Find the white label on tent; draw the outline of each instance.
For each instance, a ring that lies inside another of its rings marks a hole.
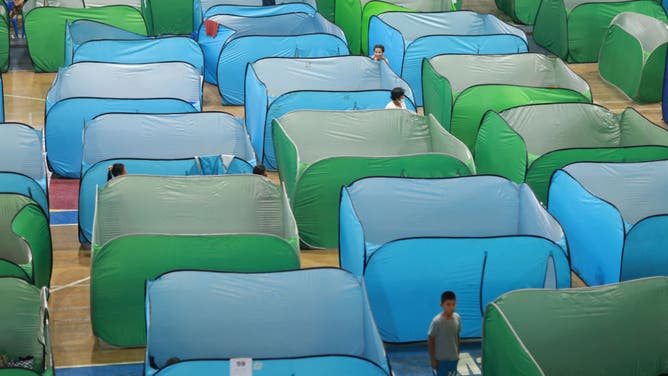
[[[252,376],[253,371],[252,368],[252,362],[253,364],[252,358],[231,358],[230,361],[230,376]]]

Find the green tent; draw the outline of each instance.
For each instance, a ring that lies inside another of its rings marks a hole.
[[[193,18],[193,5],[192,1],[175,0],[144,0],[141,5],[147,28],[149,34],[154,36],[161,35],[189,35],[194,31]]]
[[[576,103],[530,105],[513,108],[500,113],[488,111],[481,124],[475,147],[475,159],[479,174],[498,174],[516,182],[527,182],[541,201],[546,202],[549,181],[554,171],[574,162],[638,162],[668,159],[668,131],[654,124],[630,107],[617,116],[599,105]]]
[[[341,188],[363,177],[377,176],[428,177],[445,177],[470,174],[476,172],[471,155],[465,146],[442,128],[435,118],[422,116],[403,110],[370,110],[366,111],[295,111],[273,121],[273,136],[280,177],[286,187],[298,225],[301,240],[309,247],[322,248],[336,248],[338,244],[338,209]]]
[[[0,376],[50,376],[54,374],[52,354],[48,330],[48,316],[46,304],[46,288],[39,288],[19,278],[5,277],[0,277],[0,297],[3,301],[0,305],[0,354],[6,355],[11,362],[29,356],[33,357],[33,368],[21,368],[17,367],[0,369]]]
[[[668,25],[660,20],[637,13],[626,12],[618,15],[611,23],[600,51],[599,64],[599,71],[602,78],[616,86],[633,100],[641,103],[662,101],[662,95],[668,38]]]
[[[533,25],[536,17],[537,12],[541,2],[541,0],[494,0],[497,7],[516,22],[529,25]]]
[[[66,23],[81,19],[95,21],[111,25],[125,30],[143,35],[147,34],[146,26],[140,10],[126,5],[118,5],[93,8],[37,7],[25,13],[25,28],[28,47],[34,70],[38,72],[54,72],[64,65],[65,47],[65,31]]]
[[[0,7],[0,18],[2,18],[2,21],[0,21],[0,70],[5,73],[9,67],[9,58],[10,48],[9,44],[10,22],[8,16],[7,6],[3,1]]]
[[[654,376],[668,374],[668,277],[654,277],[598,287],[560,290],[520,290],[508,293],[487,306],[484,319],[483,362],[485,376],[532,376],[555,375],[584,376],[595,375],[618,376],[641,375]]]
[[[465,143],[472,151],[474,146],[479,124],[487,110],[501,111],[516,106],[530,104],[562,102],[592,102],[591,90],[587,83],[568,68],[560,59],[547,57],[539,54],[514,54],[512,55],[440,55],[428,60],[423,60],[423,93],[425,114],[433,114],[446,129]]]
[[[570,63],[579,63],[596,62],[599,56],[599,52],[609,25],[615,16],[623,12],[632,12],[644,14],[668,23],[666,15],[660,1],[648,0],[633,0],[627,1],[605,0],[542,0],[536,17],[533,35],[536,42],[558,56]]]
[[[300,265],[296,225],[283,189],[266,178],[254,175],[197,176],[173,177],[127,175],[113,179],[99,191],[94,227],[91,275],[91,318],[94,334],[103,340],[117,346],[140,346],[145,344],[144,299],[144,282],[169,271],[184,269],[248,272],[262,272],[297,269]]]
[[[23,195],[7,193],[0,193],[0,276],[8,276],[19,277],[39,287],[48,287],[52,270],[52,252],[50,231],[47,216],[39,205],[31,199]]]
[[[334,21],[345,33],[349,44],[351,53],[356,54],[361,51],[363,55],[368,55],[368,28],[369,22],[372,16],[392,11],[407,12],[417,11],[424,12],[437,12],[461,9],[462,0],[389,0],[385,1],[375,0],[336,0],[333,5]],[[332,5],[322,4],[319,0],[317,9],[327,17],[326,9],[330,9]],[[385,46],[386,50],[393,46]]]

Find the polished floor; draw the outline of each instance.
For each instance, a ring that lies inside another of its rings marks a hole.
[[[49,301],[51,338],[56,366],[61,367],[92,364],[101,364],[143,361],[144,348],[128,349],[117,349],[106,346],[98,342],[92,334],[89,307],[89,298],[90,252],[81,248],[78,242],[76,225],[60,225],[52,227],[54,255],[54,262],[51,297]],[[44,108],[46,94],[56,74],[37,74],[30,71],[22,71],[14,70],[2,75],[4,90],[4,104],[7,122],[22,122],[39,129],[44,127]],[[629,106],[633,106],[653,122],[665,126],[661,119],[660,104],[638,105],[633,103],[614,87],[602,81],[598,73],[596,64],[570,65],[573,70],[584,78],[591,87],[595,102],[618,112]],[[302,251],[302,264],[304,268],[320,266],[338,266],[338,250]],[[237,116],[243,116],[243,107],[222,107],[216,87],[205,85],[204,110],[220,110],[229,112]],[[63,188],[65,199],[55,201],[62,202],[62,206],[53,209],[77,209],[73,206],[76,201],[66,199],[72,194],[76,195],[76,188]],[[478,0],[480,5],[476,10],[481,11],[490,10],[494,3]],[[574,286],[582,286],[581,282],[574,276]],[[277,181],[277,174],[272,174],[271,178]]]

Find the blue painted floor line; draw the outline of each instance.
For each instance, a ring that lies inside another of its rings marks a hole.
[[[50,225],[78,225],[78,210],[54,210],[50,212]]]
[[[430,367],[428,354],[426,344],[414,344],[409,345],[391,345],[386,348],[391,361],[392,367],[396,376],[433,376]],[[142,376],[143,372],[143,363],[130,364],[76,367],[62,368],[58,368],[56,374],[59,376]],[[466,376],[481,375],[481,367],[480,363],[481,351],[481,345],[479,341],[463,342],[462,345],[458,369],[461,376]]]

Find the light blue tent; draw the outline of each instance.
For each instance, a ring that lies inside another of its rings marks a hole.
[[[100,22],[91,20],[80,19],[73,22],[67,22],[65,29],[65,66],[71,65],[75,50],[83,44],[90,41],[99,40],[137,40],[146,39],[147,36],[135,33]]]
[[[100,114],[113,112],[166,113],[193,112],[201,109],[202,83],[200,72],[190,64],[180,62],[141,64],[118,64],[87,62],[82,62],[60,69],[46,99],[46,109],[45,141],[49,166],[57,174],[66,177],[80,178],[82,142],[82,135],[85,122]]]
[[[528,185],[515,183],[494,175],[439,179],[364,178],[342,189],[340,211],[340,266],[365,280],[370,303],[383,340],[387,342],[424,341],[431,320],[439,311],[439,296],[446,289],[457,293],[457,309],[462,319],[462,337],[480,337],[483,312],[487,304],[506,292],[522,288],[558,288],[570,286],[570,272],[567,248],[562,230],[558,223],[540,204]]]
[[[390,100],[390,93],[393,88],[400,87],[405,89],[406,105],[408,109],[415,110],[412,91],[409,85],[393,72],[385,62],[377,62],[363,56],[344,56],[338,57],[306,59],[292,58],[266,58],[249,65],[246,74],[245,90],[246,94],[245,111],[247,129],[258,157],[269,169],[277,169],[272,138],[271,125],[272,120],[292,111],[313,109],[330,110],[356,110],[384,108]]]
[[[85,20],[79,20],[66,26],[65,66],[80,62],[100,62],[134,64],[181,61],[190,64],[203,73],[204,67],[204,57],[200,47],[192,38],[178,36],[150,37],[140,35],[98,22]]]
[[[0,193],[14,193],[29,197],[40,205],[44,212],[48,215],[49,210],[48,197],[47,177],[44,163],[41,132],[27,125],[18,123],[0,124]]]
[[[422,106],[422,61],[441,54],[507,54],[528,52],[527,38],[523,31],[501,21],[493,15],[476,13],[468,11],[424,13],[390,12],[371,17],[369,24],[369,40],[368,51],[373,51],[373,46],[377,44],[385,45],[385,55],[392,69],[409,83],[413,89],[417,105]]]
[[[204,48],[207,70],[205,77],[208,82],[218,85],[223,104],[233,104],[238,105],[244,103],[244,76],[247,64],[266,57],[324,57],[345,55],[349,54],[344,32],[312,9],[307,12],[293,12],[261,16],[254,15],[248,16],[221,14],[210,16],[208,20],[219,24],[215,38],[209,35],[201,28],[197,40]],[[300,4],[292,4],[293,9],[296,5],[303,7],[309,6]]]
[[[660,161],[636,163],[574,163],[554,173],[550,184],[548,208],[564,227],[571,250],[573,270],[589,285],[606,284],[652,276],[668,276],[668,201],[665,196],[668,189],[668,161]]]
[[[193,0],[193,24],[196,30],[201,26],[203,20],[207,18],[209,11],[218,6],[234,6],[250,8],[268,8],[274,5],[293,4],[306,4],[315,10],[317,7],[315,0],[234,0]]]
[[[107,182],[107,168],[115,163],[122,163],[131,174],[174,176],[238,174],[251,173],[256,160],[242,120],[226,113],[214,112],[201,113],[167,114],[106,114],[98,116],[87,124],[84,131],[83,151],[79,197],[79,238],[82,243],[90,243],[92,239],[92,230],[97,190]]]
[[[254,374],[267,376],[290,375],[390,375],[390,369],[388,360],[372,316],[363,282],[343,270],[331,268],[319,268],[273,273],[228,273],[193,271],[181,271],[164,274],[155,280],[146,282],[146,313],[147,343],[145,365],[145,375],[163,374],[174,375],[214,374],[229,375],[229,360],[238,357],[252,357]],[[175,356],[180,362],[167,366],[167,361]]]

